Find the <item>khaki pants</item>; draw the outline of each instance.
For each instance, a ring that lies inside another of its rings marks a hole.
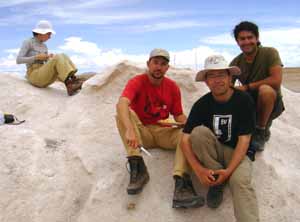
[[[130,110],[130,118],[135,130],[139,143],[148,149],[155,148],[171,149],[176,150],[174,170],[173,175],[181,176],[188,171],[188,168],[186,160],[183,154],[179,145],[181,137],[181,129],[177,128],[167,127],[163,127],[156,125],[143,125],[142,123],[134,111]],[[116,120],[118,129],[122,140],[127,152],[128,156],[141,156],[139,149],[135,149],[127,145],[125,138],[125,132],[126,130],[124,126],[116,115]]]
[[[77,70],[75,66],[69,58],[69,57],[64,54],[58,54],[53,57],[54,58],[49,59],[47,63],[45,64],[34,64],[28,68],[27,73],[27,78],[30,83],[35,86],[43,88],[46,87],[56,81],[57,79],[63,82],[67,79],[68,76],[73,74],[77,72]]]
[[[255,192],[251,184],[252,172],[252,163],[246,155],[245,157],[238,166],[228,180],[230,189],[233,199],[234,210],[235,216],[238,222],[259,222],[258,206]],[[203,126],[199,126],[194,128],[191,134],[190,140],[192,145],[192,148],[195,154],[198,158],[201,163],[206,167],[214,170],[226,168],[229,164],[234,151],[235,150],[225,145],[220,143],[210,129]]]

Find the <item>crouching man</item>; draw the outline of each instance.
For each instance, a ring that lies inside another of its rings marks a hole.
[[[223,197],[223,189],[226,182],[228,182],[233,199],[235,217],[238,222],[255,222],[259,221],[258,208],[256,196],[255,192],[251,184],[252,163],[248,155],[252,158],[252,150],[248,150],[252,132],[255,130],[255,109],[253,101],[247,93],[238,90],[231,87],[232,75],[240,75],[240,69],[235,66],[230,67],[222,56],[215,55],[208,57],[205,61],[205,69],[199,72],[196,77],[196,81],[204,81],[211,91],[199,99],[193,106],[189,115],[183,131],[183,135],[181,141],[181,147],[186,158],[198,179],[202,184],[209,187],[207,195],[207,205],[211,208],[216,208],[221,204]]]

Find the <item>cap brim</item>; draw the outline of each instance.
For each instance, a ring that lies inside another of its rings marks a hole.
[[[235,66],[231,66],[231,67],[218,68],[214,69],[205,69],[198,72],[196,76],[195,81],[205,81],[205,76],[208,71],[213,70],[229,70],[230,74],[233,75],[240,75],[241,71],[240,71],[239,67]]]
[[[39,34],[45,34],[50,32],[52,34],[56,34],[56,32],[54,30],[50,29],[34,29],[31,31]]]

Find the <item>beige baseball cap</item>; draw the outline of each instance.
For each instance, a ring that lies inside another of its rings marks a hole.
[[[156,48],[152,50],[149,56],[149,60],[154,57],[158,57],[159,56],[163,57],[167,60],[170,61],[170,57],[169,52],[164,49],[158,48]]]
[[[211,70],[229,70],[230,74],[233,75],[240,75],[241,71],[240,71],[239,67],[235,66],[228,66],[228,64],[224,57],[221,55],[213,55],[208,57],[207,57],[205,61],[204,68],[205,69],[201,70],[197,73],[195,81],[205,81],[206,73]]]

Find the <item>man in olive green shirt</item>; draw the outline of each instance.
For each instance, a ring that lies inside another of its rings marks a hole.
[[[270,127],[273,119],[277,118],[284,110],[284,107],[280,88],[282,80],[282,63],[278,52],[275,48],[269,47],[262,47],[259,40],[259,34],[257,25],[248,21],[244,21],[235,26],[233,33],[236,41],[242,52],[241,54],[234,58],[230,65],[231,66],[238,66],[241,70],[241,75],[237,76],[242,85],[235,87],[243,91],[248,91],[255,101],[257,117],[256,128],[255,132],[252,137],[251,144],[254,149],[262,151],[264,148],[265,142],[270,138]]]

